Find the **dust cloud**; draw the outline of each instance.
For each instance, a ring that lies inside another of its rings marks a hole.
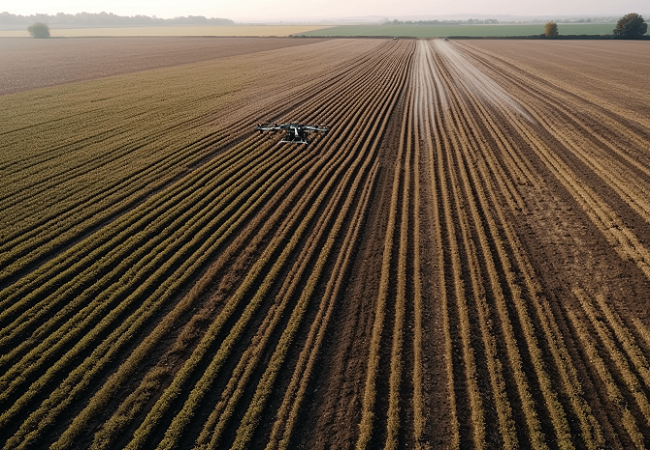
[[[474,93],[480,98],[496,107],[506,106],[526,119],[530,122],[534,122],[532,118],[523,106],[509,95],[506,91],[486,75],[473,65],[449,42],[438,39],[433,41],[433,46],[440,55],[447,60],[454,73],[454,79],[461,84],[469,91]]]

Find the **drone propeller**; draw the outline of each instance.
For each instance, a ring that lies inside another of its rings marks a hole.
[[[274,123],[273,125],[267,123],[265,124],[258,124],[257,130],[261,132],[266,131],[276,131],[285,130],[286,135],[280,142],[308,144],[307,134],[314,132],[318,132],[324,135],[330,131],[329,127],[322,125],[305,125],[298,123],[286,123],[278,125]]]

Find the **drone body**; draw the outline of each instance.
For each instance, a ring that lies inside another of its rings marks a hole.
[[[304,125],[297,123],[290,123],[286,124],[260,124],[255,128],[261,133],[264,131],[278,131],[282,130],[285,131],[285,137],[279,142],[308,144],[309,142],[307,135],[312,132],[319,132],[325,135],[330,130],[327,127]]]

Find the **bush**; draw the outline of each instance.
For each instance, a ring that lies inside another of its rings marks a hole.
[[[630,13],[620,18],[616,27],[613,31],[613,34],[625,39],[639,39],[647,32],[647,24],[639,14],[635,13]]]
[[[559,35],[557,23],[553,22],[555,21],[550,21],[545,24],[544,33],[547,38],[553,38]]]
[[[37,38],[50,38],[50,32],[49,28],[46,24],[37,22],[27,28],[28,32],[30,33],[32,37]]]

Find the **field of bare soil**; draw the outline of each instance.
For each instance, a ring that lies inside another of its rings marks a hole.
[[[54,25],[50,27],[51,36],[55,38],[87,38],[92,37],[96,38],[135,37],[257,37],[263,37],[270,38],[281,37],[285,38],[302,33],[332,27],[321,25],[261,25],[245,25],[203,26],[192,25],[184,26],[143,26],[74,28],[62,27]],[[26,26],[15,29],[0,30],[0,38],[31,38]]]
[[[24,91],[41,87],[58,85],[104,77],[222,58],[302,45],[310,43],[300,40],[264,38],[154,37],[124,37],[122,38],[84,38],[43,40],[27,38],[0,38],[0,91],[0,95]]]
[[[340,40],[281,45],[281,41],[225,40],[217,55],[201,49],[178,65],[146,66],[146,50],[110,78],[91,70],[83,81],[0,96],[0,348],[0,446],[7,449],[291,448],[550,449],[649,448],[650,439],[650,91],[645,88],[650,61],[645,42]],[[254,132],[256,123],[267,122],[325,124],[332,130],[326,135],[313,134],[309,145],[279,143],[280,136]],[[36,77],[29,88],[51,84]]]

